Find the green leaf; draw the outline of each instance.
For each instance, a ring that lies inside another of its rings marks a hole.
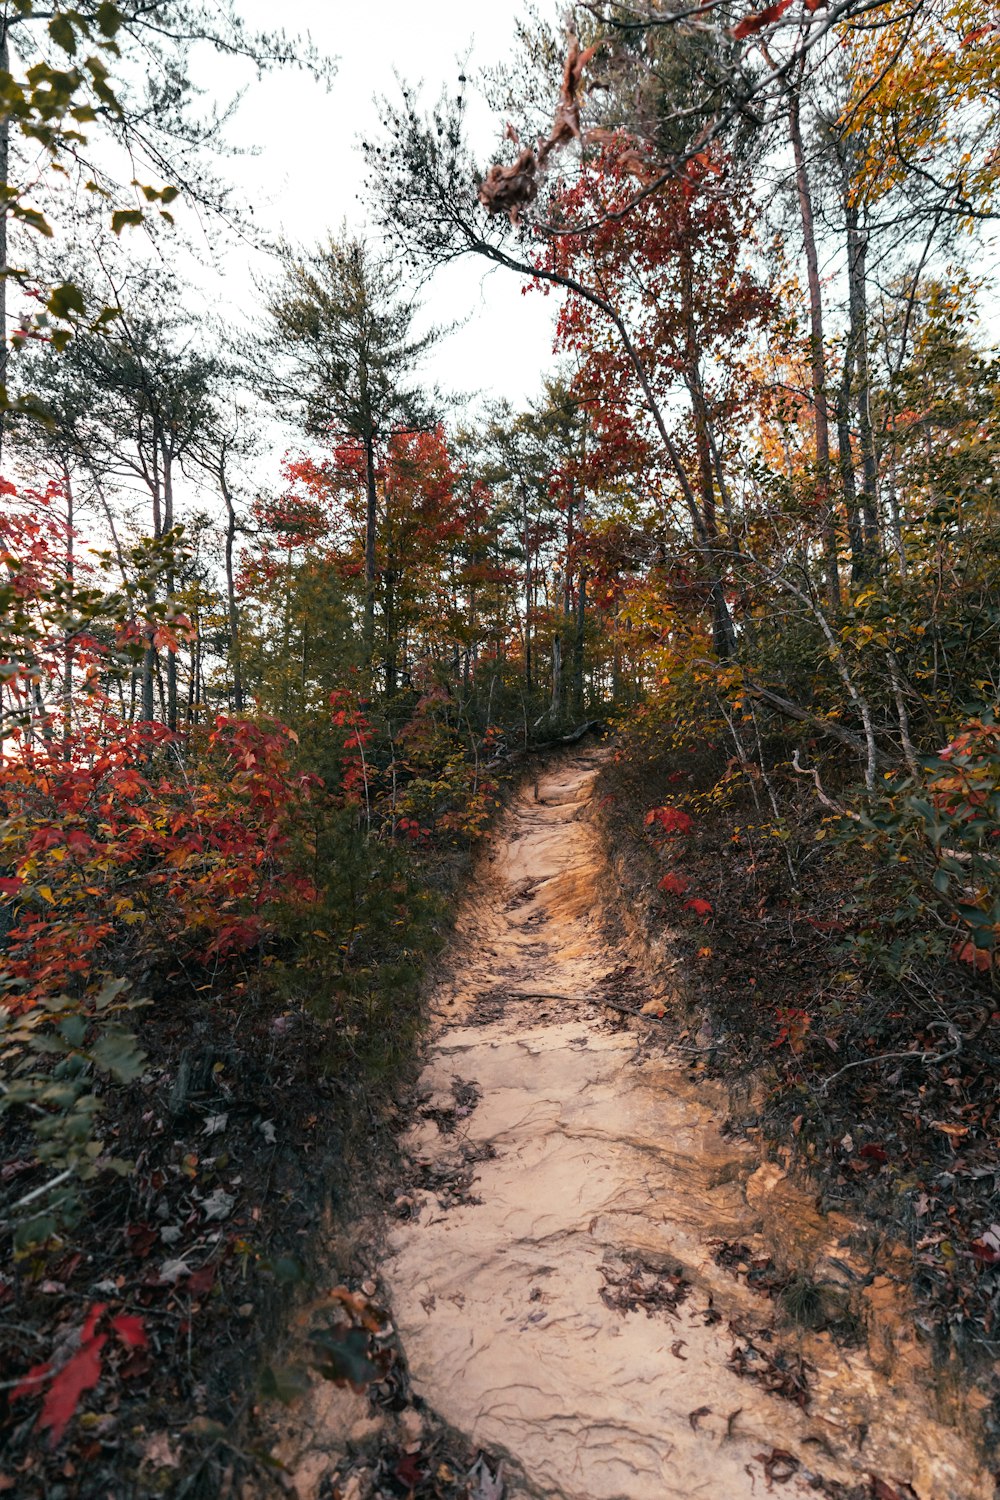
[[[61,1023],[59,1028],[62,1035],[71,1046],[77,1048],[82,1046],[87,1030],[87,1021],[82,1015],[72,1015],[66,1017]]]
[[[275,1399],[287,1405],[307,1394],[310,1388],[310,1383],[307,1371],[303,1367],[291,1366],[286,1367],[267,1365],[261,1373],[260,1388],[263,1396],[268,1399]]]
[[[135,209],[130,210],[121,209],[113,211],[111,224],[114,235],[120,235],[125,226],[140,226],[143,221],[143,214],[141,210]]]
[[[94,1000],[95,1009],[102,1011],[108,1008],[128,985],[128,981],[124,977],[106,980]]]
[[[287,1284],[294,1284],[302,1281],[304,1273],[301,1266],[297,1260],[290,1256],[281,1256],[275,1261],[273,1269],[276,1279]]]
[[[147,1056],[138,1045],[132,1032],[117,1027],[108,1030],[100,1036],[91,1049],[91,1054],[98,1067],[107,1072],[118,1082],[124,1084],[132,1082],[142,1073]]]
[[[68,319],[74,314],[84,315],[85,311],[85,303],[82,290],[76,284],[68,282],[56,286],[50,294],[47,303],[48,310],[57,318]]]
[[[53,231],[43,214],[37,210],[22,206],[14,206],[11,210],[12,214],[22,223],[33,229],[45,237],[52,237]]]
[[[369,1336],[363,1329],[341,1324],[328,1329],[314,1332],[309,1337],[317,1352],[316,1364],[323,1376],[338,1384],[348,1384],[358,1391],[363,1391],[378,1377],[379,1371],[369,1358]]]
[[[123,19],[121,11],[118,5],[111,3],[111,0],[102,0],[95,13],[95,20],[98,28],[103,35],[109,38],[114,36],[120,28]]]
[[[57,13],[49,23],[48,28],[49,34],[55,44],[72,57],[76,54],[77,46],[76,30],[68,16],[64,13]]]
[[[24,1222],[15,1230],[14,1239],[15,1251],[22,1253],[45,1242],[56,1232],[57,1225],[54,1216],[47,1214],[42,1214]]]

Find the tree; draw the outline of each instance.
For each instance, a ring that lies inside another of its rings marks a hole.
[[[363,631],[365,661],[370,671],[375,646],[376,546],[378,516],[377,456],[396,434],[426,430],[435,424],[433,400],[413,383],[419,362],[441,335],[435,328],[419,336],[412,331],[417,309],[402,293],[403,274],[361,241],[343,235],[301,258],[286,250],[282,280],[272,289],[269,305],[272,330],[266,346],[269,363],[264,389],[304,415],[307,432],[325,441],[356,440],[364,452],[366,503],[364,562],[365,589]]]
[[[56,0],[39,11],[32,0],[6,0],[0,11],[0,442],[7,405],[7,281],[14,278],[45,311],[39,318],[24,314],[20,336],[54,338],[60,347],[75,328],[100,325],[101,309],[89,307],[80,287],[69,280],[52,287],[27,267],[11,265],[8,227],[51,238],[54,228],[45,211],[52,180],[74,179],[81,192],[108,208],[113,234],[146,222],[150,213],[173,224],[170,206],[177,198],[227,219],[237,212],[230,190],[210,166],[211,156],[224,148],[224,131],[235,106],[231,103],[200,114],[195,106],[199,91],[191,77],[191,53],[200,45],[227,57],[241,59],[257,71],[291,63],[329,81],[333,67],[303,38],[248,29],[231,0],[210,4],[203,0]],[[55,213],[65,212],[58,193],[50,194]],[[21,410],[32,410],[22,396]]]
[[[117,283],[109,277],[100,294],[112,300],[116,318],[100,332],[81,331],[64,351],[44,350],[27,359],[21,374],[46,400],[50,422],[40,435],[23,419],[18,430],[30,451],[47,450],[61,461],[67,480],[73,467],[82,469],[100,491],[113,484],[140,485],[151,505],[148,534],[156,544],[172,536],[177,524],[175,486],[180,459],[207,435],[213,420],[213,397],[221,375],[219,360],[197,348],[191,328],[181,316],[176,283],[139,271]],[[154,693],[158,656],[152,640],[147,649],[142,678],[142,716],[149,721],[154,717]],[[164,717],[169,727],[176,728],[178,704],[175,654],[167,654]],[[173,590],[173,572],[169,568],[165,580],[168,598]]]

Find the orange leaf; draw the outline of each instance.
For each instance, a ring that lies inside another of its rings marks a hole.
[[[988,972],[992,966],[993,956],[990,951],[978,947],[971,941],[955,942],[952,948],[952,956],[956,961],[970,965],[979,972]]]

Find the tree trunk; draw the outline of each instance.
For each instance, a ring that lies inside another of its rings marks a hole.
[[[396,638],[396,595],[395,591],[396,577],[395,571],[391,565],[386,568],[384,577],[385,639],[385,670],[386,696],[391,699],[397,691],[398,679],[398,650]]]
[[[857,499],[853,452],[851,438],[850,417],[851,376],[853,361],[852,341],[850,337],[845,348],[843,368],[838,388],[836,409],[837,423],[839,468],[846,515],[849,543],[851,554],[851,578],[854,583],[865,577],[866,563],[864,539]]]
[[[377,496],[374,439],[373,434],[364,438],[365,450],[366,514],[365,537],[365,562],[364,569],[365,587],[363,641],[364,665],[367,672],[371,672],[374,655],[377,506]]]
[[[236,513],[226,477],[225,464],[225,452],[219,457],[218,478],[227,513],[227,524],[225,542],[225,566],[228,614],[230,633],[230,663],[232,674],[234,711],[240,716],[244,710],[243,693],[239,612],[236,595],[234,572],[234,549],[236,530]]]
[[[839,609],[840,597],[836,532],[831,497],[831,473],[822,295],[811,191],[802,137],[799,94],[796,86],[789,84],[787,93],[789,135],[794,157],[796,187],[805,252],[810,313],[811,383],[814,409],[816,482],[828,596],[832,608]]]
[[[553,635],[552,646],[552,695],[550,709],[550,714],[553,719],[559,719],[562,715],[562,642],[558,632]]]
[[[573,694],[574,708],[578,717],[582,717],[584,709],[585,687],[585,642],[587,574],[585,568],[581,567],[578,579],[576,626],[574,645],[573,680]]]
[[[178,727],[177,673],[176,651],[168,646],[166,653],[166,720],[168,728],[175,732]],[[172,454],[165,443],[163,453],[163,512],[164,530],[169,533],[173,529],[174,519],[172,476]],[[166,585],[168,603],[173,600],[176,587],[176,579],[172,566],[167,570]]]
[[[877,472],[870,402],[870,385],[868,345],[866,271],[867,233],[859,227],[857,207],[849,204],[847,219],[849,298],[852,343],[858,380],[856,397],[862,462],[862,508],[866,559],[872,560],[877,556],[879,540],[877,508]]]
[[[63,470],[66,501],[66,581],[67,587],[66,604],[72,611],[75,562],[74,497],[70,473],[65,464]],[[63,714],[64,758],[68,761],[70,757],[70,741],[73,723],[73,645],[68,639],[64,648],[63,677]]]
[[[524,631],[524,659],[525,681],[528,691],[532,691],[532,647],[531,634],[532,622],[533,588],[527,494],[526,485],[521,484],[522,520],[525,554],[525,608]]]

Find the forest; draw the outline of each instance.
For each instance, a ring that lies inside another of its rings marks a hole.
[[[262,229],[234,177],[229,133],[239,98],[201,80],[286,74],[335,98],[344,68],[308,36],[322,7],[288,6],[291,32],[254,28],[237,0],[1,0],[0,57],[0,1491],[30,1497],[316,1495],[498,1498],[505,1492],[481,1452],[467,1478],[401,1447],[368,1488],[293,1489],[269,1452],[262,1407],[299,1397],[311,1375],[276,1354],[301,1304],[332,1278],[322,1239],[391,1178],[428,1027],[427,991],[464,897],[521,789],[580,745],[599,745],[592,812],[613,896],[640,948],[673,955],[675,1003],[657,1003],[623,965],[611,1001],[686,1057],[696,1087],[729,1089],[728,1126],[805,1182],[823,1213],[856,1215],[905,1252],[907,1305],[940,1385],[974,1391],[976,1443],[1000,1482],[999,940],[1000,936],[1000,393],[993,227],[1000,210],[1000,9],[953,0],[590,0],[512,12],[505,55],[448,69],[441,93],[400,72],[359,152],[364,222],[347,221],[332,189],[329,233],[308,243]],[[458,390],[431,377],[455,327],[439,319],[461,261],[552,308],[552,356],[520,406],[491,386],[491,347]],[[310,1364],[339,1387],[387,1386],[388,1355],[361,1294],[340,1289],[342,1318]],[[206,269],[220,243],[254,246],[264,266],[242,321],[216,315]],[[847,1500],[971,1500],[974,1490],[874,1470],[821,1493]],[[454,7],[425,5],[458,57],[474,25]],[[793,1492],[802,1459],[775,1445],[763,1475]]]

